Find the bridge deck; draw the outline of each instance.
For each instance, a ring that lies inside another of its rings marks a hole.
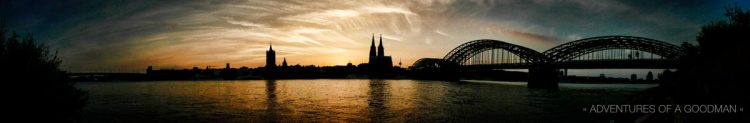
[[[604,69],[608,68],[619,69],[661,69],[676,68],[677,62],[676,60],[658,59],[640,59],[636,60],[577,60],[562,62],[557,64],[558,68],[565,69]],[[490,64],[468,65],[464,65],[463,68],[466,69],[524,69],[529,68],[534,64],[522,63],[514,63],[510,64]]]

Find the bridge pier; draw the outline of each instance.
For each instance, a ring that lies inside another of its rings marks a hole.
[[[551,89],[558,89],[559,85],[559,83],[558,70],[553,65],[545,64],[543,65],[537,65],[530,68],[529,69],[529,74],[528,87],[530,88]]]

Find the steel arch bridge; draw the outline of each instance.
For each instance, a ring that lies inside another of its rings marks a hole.
[[[543,62],[549,60],[544,55],[532,49],[525,47],[509,43],[503,41],[487,39],[479,39],[481,40],[476,40],[465,43],[455,48],[446,55],[443,59],[446,61],[454,63],[461,63],[466,60],[470,57],[478,54],[482,52],[494,49],[502,49],[507,51],[510,53],[517,55],[526,62],[533,63]]]
[[[581,39],[560,45],[543,52],[544,55],[549,58],[550,62],[560,62],[567,61],[585,54],[610,49],[627,49],[638,50],[652,53],[670,59],[677,59],[684,54],[683,50],[681,47],[660,41],[646,38],[630,36],[602,36],[600,37],[596,37]]]
[[[631,61],[636,62],[660,62],[675,61],[685,54],[681,47],[653,39],[630,36],[601,36],[599,37],[594,37],[577,40],[557,46],[541,53],[529,48],[497,40],[485,39],[476,40],[465,43],[453,49],[441,59],[435,58],[424,58],[417,61],[411,67],[415,69],[428,68],[438,68],[442,65],[443,66],[454,64],[465,67],[492,67],[509,68],[530,67],[531,65],[540,64],[565,65],[579,62],[574,59],[584,55],[600,51],[616,49],[632,50],[637,51],[642,51],[654,54],[664,58],[659,60],[640,59],[620,60],[598,60],[598,62],[610,62],[615,63]],[[501,65],[509,63],[503,63],[490,62],[489,64],[475,65],[466,65],[467,60],[483,52],[499,49],[516,56],[525,62],[523,65]]]
[[[417,61],[410,67],[413,70],[423,72],[427,74],[442,74],[441,77],[450,76],[457,76],[455,74],[465,70],[488,69],[497,69],[528,68],[529,82],[529,87],[557,87],[559,69],[578,68],[674,68],[677,61],[685,54],[684,49],[678,46],[652,39],[640,37],[628,36],[601,36],[582,39],[569,42],[555,47],[543,52],[539,52],[526,47],[513,44],[498,40],[484,39],[476,40],[465,43],[455,48],[445,55],[442,59],[436,58],[424,58]],[[649,53],[652,57],[651,59],[643,58],[639,56],[640,51]],[[658,59],[653,59],[654,54],[660,57]]]

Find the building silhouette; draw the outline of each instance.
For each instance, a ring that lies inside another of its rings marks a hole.
[[[225,67],[220,73],[222,77],[222,79],[227,80],[232,80],[237,78],[237,71],[236,69],[232,69],[230,65],[230,63],[226,63]]]
[[[393,66],[392,60],[391,56],[385,56],[384,46],[383,43],[382,39],[382,35],[380,35],[379,39],[379,46],[375,50],[374,33],[372,38],[368,63],[369,69],[369,73],[371,77],[386,77]]]
[[[266,51],[266,66],[264,66],[268,69],[274,69],[276,67],[275,60],[275,52],[272,48],[272,44],[269,44],[269,49],[270,50]]]
[[[288,67],[288,65],[285,57],[284,56],[283,61],[281,67],[284,68]]]
[[[374,38],[374,32],[372,36],[370,51],[369,54],[369,59],[368,63],[374,63],[373,59],[374,61],[374,58],[372,58],[377,56],[376,51],[375,47],[376,49]]]
[[[264,69],[263,70],[263,74],[262,74],[265,79],[276,79],[277,72],[278,72],[276,68],[277,67],[275,57],[276,59],[276,54],[272,47],[272,45],[273,44],[269,43],[269,49],[270,50],[266,51],[266,64]]]
[[[378,55],[376,56],[381,57],[389,57],[390,60],[390,56],[385,56],[384,53],[384,48],[382,40],[382,33],[379,37],[379,42],[378,51]]]

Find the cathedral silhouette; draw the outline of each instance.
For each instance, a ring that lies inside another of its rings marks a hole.
[[[391,56],[385,56],[384,47],[382,39],[382,34],[380,35],[379,39],[379,46],[375,50],[375,44],[374,35],[373,33],[371,44],[368,64],[370,71],[370,76],[373,77],[378,77],[384,75],[386,75],[393,66],[392,60]]]

